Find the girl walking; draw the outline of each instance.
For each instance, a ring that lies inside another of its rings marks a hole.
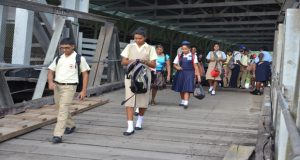
[[[218,81],[221,81],[221,77],[220,77],[222,70],[222,62],[226,61],[226,57],[225,53],[219,50],[219,44],[214,44],[213,51],[210,51],[207,56],[206,58],[209,63],[208,65],[208,69],[206,73],[206,78],[209,82],[210,87],[209,89],[209,93],[211,93],[211,95],[215,95],[216,88],[218,84]],[[219,74],[214,76],[213,74],[212,76],[212,71],[215,70],[216,68],[219,72]]]
[[[183,53],[178,54],[174,60],[174,67],[177,71],[175,75],[174,80],[172,86],[172,90],[173,90],[180,93],[181,101],[179,105],[184,107],[186,110],[188,107],[189,100],[190,96],[189,94],[194,92],[195,84],[195,72],[199,83],[200,81],[201,83],[201,78],[199,73],[197,56],[196,55],[191,53],[190,50],[190,46],[185,44],[184,43],[181,47],[182,51],[181,52]]]
[[[155,73],[152,74],[153,82],[151,87],[152,89],[152,97],[150,103],[151,105],[155,105],[156,104],[155,99],[157,92],[157,90],[164,87],[166,81],[169,82],[170,80],[171,73],[170,66],[170,57],[166,54],[163,53],[163,46],[161,45],[156,45],[157,60],[156,61],[156,67],[155,71],[151,71]],[[165,81],[164,75],[164,71],[166,67],[167,74],[167,78]]]
[[[128,44],[121,54],[122,58],[122,65],[127,65],[135,61],[139,61],[145,66],[147,67],[147,76],[149,79],[148,84],[148,88],[150,88],[151,76],[149,67],[154,68],[156,67],[156,62],[157,56],[155,50],[155,48],[149,45],[145,42],[146,38],[146,32],[144,28],[140,27],[141,28],[136,29],[133,34],[135,43],[131,44]],[[146,110],[148,106],[150,89],[146,92],[147,93],[134,95],[130,88],[131,84],[131,80],[126,78],[126,75],[124,80],[125,86],[125,99],[130,99],[125,103],[127,119],[128,126],[127,130],[122,134],[125,136],[129,136],[133,134],[135,130],[141,130],[142,128],[143,117]],[[133,121],[134,107],[139,107],[139,113],[135,128],[133,126]]]

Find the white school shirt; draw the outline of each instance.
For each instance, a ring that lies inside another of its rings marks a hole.
[[[239,64],[237,62],[238,60],[241,61],[241,53],[238,51],[234,51],[233,55],[234,59],[234,64]]]
[[[55,58],[48,68],[49,69],[53,71],[55,71],[55,77],[54,81],[61,83],[79,83],[78,76],[78,71],[76,61],[76,54],[78,54],[74,51],[70,56],[66,57],[65,54],[61,55],[61,56],[56,66],[56,61],[57,57]],[[82,55],[81,57],[80,70],[80,72],[84,72],[90,70],[90,68],[85,59]]]
[[[263,61],[272,62],[272,57],[269,52],[265,51],[260,52],[264,54]],[[259,58],[258,55],[255,59],[255,63],[258,63],[259,62]]]
[[[221,56],[219,55],[218,54],[221,54],[223,60],[226,60],[226,54],[222,51],[217,51],[217,55],[219,57]],[[213,54],[213,51],[211,51],[207,54],[206,59],[209,60],[211,59],[211,54]]]
[[[185,58],[187,58],[187,60],[192,60],[192,53],[190,52],[187,54],[180,53],[184,55],[182,56]],[[175,64],[179,64],[179,62],[178,55],[177,55],[174,60],[173,63]],[[195,53],[194,58],[194,63],[198,63],[197,55]],[[180,54],[179,56],[181,56]]]

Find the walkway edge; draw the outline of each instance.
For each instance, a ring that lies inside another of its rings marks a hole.
[[[274,143],[273,134],[272,136],[273,131],[272,124],[272,117],[271,96],[270,88],[265,88],[264,91],[264,97],[262,105],[261,115],[259,120],[258,129],[258,134],[256,146],[255,151],[255,159],[273,159],[274,153],[274,151],[272,149]]]
[[[57,121],[57,109],[55,105],[49,105],[38,109],[30,109],[26,110],[26,112],[20,114],[14,115],[8,115],[1,119],[0,120],[0,142],[16,137],[40,128],[47,125],[54,123]],[[72,115],[78,114],[91,109],[105,104],[109,102],[109,100],[98,100],[91,98],[87,98],[85,101],[81,102],[77,100],[73,102],[75,102],[70,109]]]

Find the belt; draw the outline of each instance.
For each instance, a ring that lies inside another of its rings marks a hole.
[[[56,81],[54,81],[56,84],[61,85],[78,85],[78,83],[60,83]]]

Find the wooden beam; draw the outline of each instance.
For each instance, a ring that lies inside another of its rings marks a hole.
[[[6,38],[6,25],[7,25],[6,23],[8,11],[8,8],[5,6],[1,6],[0,4],[0,62],[4,62],[4,54]]]
[[[272,40],[275,38],[271,36],[272,37],[256,37],[242,36],[244,37],[240,36],[236,37],[220,36],[214,36],[214,38],[217,38],[229,40],[243,40],[241,41],[246,40]]]
[[[50,42],[49,48],[48,48],[45,59],[43,64],[45,65],[49,65],[53,60],[54,59],[57,48],[65,22],[65,18],[61,17],[62,16],[57,16],[56,19],[54,32]],[[44,68],[44,69],[41,70],[37,84],[33,95],[33,99],[41,98],[43,94],[47,80],[47,76],[48,70]]]
[[[113,22],[115,19],[103,16],[87,13],[82,12],[68,9],[63,8],[55,6],[43,4],[26,0],[17,0],[19,1],[13,0],[0,0],[0,5],[8,6],[12,7],[21,8],[38,12],[43,12],[50,13],[58,15],[72,17],[76,18],[83,19],[100,22],[104,22],[108,21]]]
[[[103,48],[101,50],[100,57],[98,65],[95,79],[94,84],[95,85],[101,85],[101,80],[103,73],[104,68],[104,64],[103,61],[107,58],[108,54],[109,47],[111,42],[113,30],[114,28],[114,24],[112,23],[107,22],[103,28],[105,29],[105,35],[104,39]]]
[[[219,22],[188,22],[180,23],[182,22],[176,23],[168,23],[169,25],[180,26],[212,26],[217,25],[215,26],[230,25],[244,25],[261,24],[274,24],[274,25],[276,24],[276,20],[263,20],[259,21],[235,21]]]
[[[181,31],[191,31],[206,32],[210,32],[227,31],[258,31],[256,30],[266,31],[270,30],[271,31],[275,31],[276,28],[274,27],[247,27],[248,28],[244,27],[234,28],[232,27],[228,28],[220,27],[218,28],[180,28]]]
[[[89,80],[88,87],[96,86],[95,85],[95,80],[98,66],[100,62],[101,52],[102,49],[104,44],[103,45],[105,38],[105,31],[106,31],[104,27],[101,27],[97,42],[95,54],[94,53],[93,59],[97,61],[97,63],[94,63],[92,64],[89,76]]]
[[[41,23],[38,19],[37,15],[35,15],[34,18],[33,33],[35,37],[39,43],[45,54],[47,52],[50,41],[48,36],[41,24]]]
[[[262,12],[251,12],[233,13],[224,13],[218,14],[220,13],[214,14],[204,14],[190,15],[184,14],[186,15],[179,14],[181,15],[174,15],[156,16],[137,16],[136,14],[135,18],[142,19],[166,20],[173,19],[191,19],[208,18],[213,18],[230,17],[243,17],[268,16],[278,16],[279,14],[279,12],[277,11],[264,11]]]
[[[254,146],[249,146],[235,145],[231,145],[229,149],[226,153],[224,158],[222,159],[225,160],[245,160],[249,159],[253,152],[255,148]]]
[[[116,11],[114,10],[123,11],[129,11],[148,10],[157,10],[176,9],[181,9],[200,8],[204,8],[223,7],[244,6],[259,5],[277,4],[279,5],[282,3],[275,0],[263,0],[265,1],[257,0],[254,0],[250,1],[244,1],[226,2],[222,2],[206,3],[186,4],[181,4],[163,5],[159,5],[143,6],[139,6],[131,7],[127,6],[121,7],[111,7],[103,9],[100,10],[103,11]],[[97,5],[97,3],[90,2],[93,4]]]
[[[249,32],[251,33],[247,32],[246,33],[240,32],[230,32],[226,33],[213,33],[209,35],[216,36],[229,36],[233,37],[238,36],[274,36],[274,32],[268,32],[258,33],[252,32],[254,33]]]
[[[0,108],[2,108],[13,105],[14,104],[11,94],[10,90],[8,85],[3,71],[0,71]]]

